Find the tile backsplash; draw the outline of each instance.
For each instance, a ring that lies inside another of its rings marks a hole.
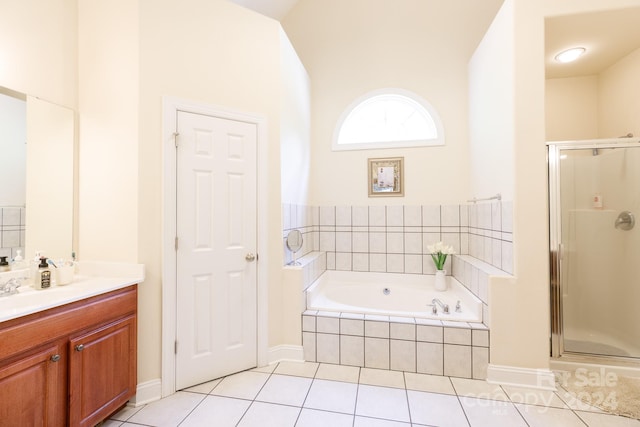
[[[5,206],[0,206],[0,256],[7,256],[8,261],[16,256],[17,250],[22,250],[24,255],[25,233],[25,214],[26,210],[25,207]]]
[[[292,255],[284,243],[288,232],[293,229],[299,229],[303,234],[304,243],[302,250],[295,256],[300,257],[312,251],[327,252],[327,269],[421,274],[435,274],[435,267],[426,247],[441,240],[446,244],[453,246],[457,254],[469,255],[508,273],[513,273],[512,202],[498,201],[490,203],[452,205],[392,206],[323,206],[317,207],[287,204],[283,204],[283,246],[285,263],[292,261]],[[451,256],[444,267],[451,274]]]

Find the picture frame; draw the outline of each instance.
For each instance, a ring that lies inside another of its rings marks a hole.
[[[403,163],[404,157],[392,157],[388,158],[368,158],[368,197],[381,197],[404,196],[403,183],[404,179],[403,175],[404,171]]]

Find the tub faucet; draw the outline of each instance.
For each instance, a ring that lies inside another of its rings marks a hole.
[[[438,298],[434,298],[432,301],[432,303],[434,306],[439,305],[442,309],[444,314],[449,314],[449,305],[447,304],[443,304]]]
[[[18,293],[18,289],[21,285],[19,281],[15,278],[12,278],[3,284],[0,284],[0,297],[12,295]]]

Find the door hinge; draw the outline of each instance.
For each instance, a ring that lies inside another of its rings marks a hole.
[[[177,148],[178,146],[178,138],[179,134],[178,132],[174,132],[173,134],[175,147]]]
[[[174,343],[174,354],[177,354],[178,350],[178,344],[177,339]]]
[[[178,249],[178,237],[176,235],[174,242],[174,246],[176,252]]]

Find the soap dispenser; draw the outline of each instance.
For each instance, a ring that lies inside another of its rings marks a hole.
[[[5,272],[10,270],[9,264],[7,261],[7,256],[0,256],[0,272]]]
[[[27,263],[23,258],[21,254],[21,250],[16,250],[17,253],[11,265],[11,270],[15,271],[16,270],[20,270],[28,268],[28,264]]]
[[[35,289],[45,289],[51,287],[51,271],[47,262],[47,257],[40,257],[40,263],[38,266],[38,270],[34,281],[34,285],[33,285]]]

